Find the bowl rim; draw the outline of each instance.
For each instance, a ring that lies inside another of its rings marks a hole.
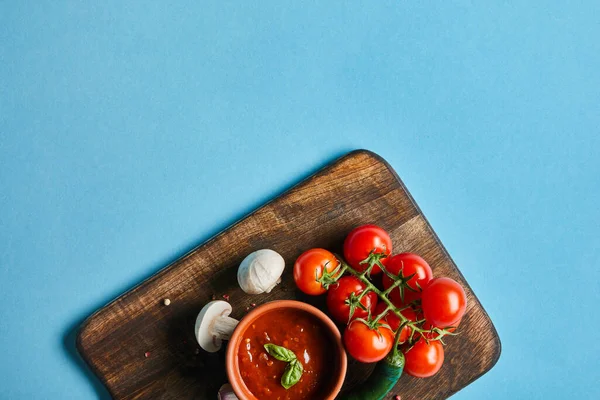
[[[337,360],[339,365],[332,389],[323,400],[333,400],[339,393],[344,382],[347,370],[347,356],[343,345],[341,333],[333,321],[322,311],[310,304],[295,300],[274,300],[261,305],[257,307],[244,316],[236,327],[227,345],[226,358],[226,367],[228,379],[236,395],[242,400],[257,400],[255,396],[247,388],[239,371],[238,356],[239,343],[243,334],[251,323],[259,317],[264,314],[275,309],[286,308],[299,310],[307,312],[321,321],[331,335],[337,354]]]

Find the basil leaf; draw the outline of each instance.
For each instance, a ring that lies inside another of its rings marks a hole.
[[[276,344],[268,343],[263,346],[267,352],[276,359],[282,361],[286,362],[290,362],[296,359],[296,355],[292,351],[285,348],[285,347],[274,345]]]
[[[294,385],[299,382],[303,372],[303,365],[296,359],[288,364],[285,370],[281,379],[281,384],[286,390]]]

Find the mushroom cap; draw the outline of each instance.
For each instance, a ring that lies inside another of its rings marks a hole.
[[[204,306],[198,315],[195,324],[195,332],[196,338],[201,348],[209,352],[217,352],[221,347],[223,340],[212,333],[212,328],[216,319],[219,317],[225,317],[230,315],[232,311],[232,306],[228,302],[220,300],[216,300],[208,303]]]
[[[263,249],[252,252],[245,257],[239,266],[237,276],[238,282],[243,291],[249,294],[254,294],[269,293],[281,280],[281,276],[285,267],[285,260],[280,254],[273,250],[269,249]]]

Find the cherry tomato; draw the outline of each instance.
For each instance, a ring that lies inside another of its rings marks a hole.
[[[431,280],[427,287],[424,288],[422,295],[422,307],[425,319],[433,326],[441,328],[453,326],[459,322],[463,316],[466,310],[466,295],[462,286],[452,279],[445,277],[437,278]]]
[[[388,311],[385,316],[384,319],[395,333],[401,324],[401,319],[392,311]],[[403,343],[409,339],[412,330],[409,326],[404,326],[400,334],[399,343]],[[413,322],[417,320],[417,315],[412,309],[408,308],[409,309],[402,310],[401,314],[408,319]],[[386,303],[380,302],[375,309],[373,316],[376,316],[382,313],[386,307]]]
[[[393,256],[387,259],[385,264],[386,270],[394,275],[406,277],[414,275],[406,284],[415,291],[405,288],[403,289],[404,299],[402,302],[399,288],[394,290],[390,293],[390,298],[399,304],[407,304],[413,301],[421,298],[421,291],[429,282],[433,276],[432,270],[428,263],[422,258],[416,254],[412,253],[402,253]],[[382,281],[383,285],[385,289],[389,288],[395,282],[386,275],[384,275]]]
[[[349,264],[356,270],[361,272],[368,268],[368,264],[359,264],[373,253],[382,255],[382,263],[385,258],[390,255],[392,250],[392,244],[391,239],[387,232],[381,228],[375,225],[363,225],[352,230],[345,239],[343,249],[344,257]],[[371,274],[377,274],[382,271],[376,264],[371,271]]]
[[[375,329],[371,329],[365,323],[360,320],[353,320],[348,326],[344,332],[343,338],[345,347],[349,354],[355,359],[360,362],[367,363],[377,362],[384,358],[389,352],[393,346],[394,338],[393,332],[390,329],[380,326]]]
[[[404,371],[413,377],[423,378],[432,376],[438,372],[442,365],[444,360],[444,350],[442,344],[438,341],[430,341],[428,343],[423,339],[418,340],[411,349],[405,352],[405,362]]]
[[[311,295],[320,295],[327,291],[317,279],[322,278],[324,270],[330,273],[338,266],[339,262],[332,253],[324,249],[315,248],[306,251],[299,256],[294,265],[294,279],[297,286],[302,292]]]
[[[366,289],[366,285],[357,278],[353,276],[346,276],[341,278],[338,282],[330,286],[327,295],[327,303],[328,309],[335,320],[341,323],[348,324],[350,315],[350,301],[358,296]],[[369,310],[373,312],[377,304],[378,298],[377,294],[373,292],[369,292],[362,297],[360,302],[366,310],[359,307],[356,299],[352,319],[359,318],[367,318]]]

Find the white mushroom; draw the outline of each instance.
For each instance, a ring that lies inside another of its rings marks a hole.
[[[269,249],[262,249],[249,254],[241,263],[239,267],[237,276],[239,284],[243,291],[249,294],[269,293],[277,284],[281,282],[281,276],[285,267],[285,262],[282,256],[278,253]]]
[[[209,352],[217,352],[221,347],[223,340],[229,340],[233,332],[239,321],[228,316],[232,313],[232,307],[228,302],[220,300],[212,301],[205,305],[198,315],[195,325],[195,332],[196,338],[201,348]]]

